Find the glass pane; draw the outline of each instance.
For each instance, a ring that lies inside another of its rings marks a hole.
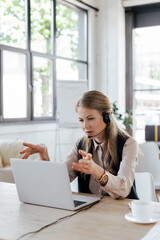
[[[49,0],[32,0],[31,3],[31,48],[34,52],[35,51],[46,53],[51,53],[51,1]]]
[[[56,71],[57,76],[57,80],[87,80],[87,65],[85,64],[75,62],[71,61],[64,60],[60,59],[57,59],[56,63],[57,73]]]
[[[135,39],[135,83],[134,88],[137,89],[155,89],[159,88],[160,89],[160,40],[160,26],[155,26],[153,27],[148,27],[135,29],[134,33]]]
[[[136,92],[135,93],[135,120],[136,136],[138,136],[137,140],[138,139],[144,140],[144,133],[145,125],[156,125],[160,124],[160,91],[146,91],[144,92],[138,91]],[[140,135],[141,132],[141,137]]]
[[[22,54],[6,51],[4,51],[3,54],[3,83],[2,81],[3,87],[3,117],[6,118],[26,118],[27,116],[27,87],[26,66],[26,56]]]
[[[160,124],[160,43],[159,45],[160,39],[160,26],[156,26],[152,27],[139,28],[134,30],[134,64],[135,68],[134,79],[134,89],[136,90],[134,93],[134,104],[135,108],[134,121],[135,137],[139,142],[145,140],[145,135],[144,128],[145,130],[145,125],[149,125]]]
[[[56,50],[57,56],[59,56],[76,59],[83,60],[85,61],[87,58],[87,44],[86,46],[87,38],[87,31],[86,14],[84,11],[78,10],[77,11],[67,7],[61,4],[56,4]]]
[[[34,91],[34,117],[52,117],[53,115],[53,98],[52,69],[52,61],[49,59],[38,57],[34,57],[33,60],[33,71]]]
[[[10,1],[6,0],[1,0],[0,3],[0,44],[2,44],[20,48],[26,48],[26,36],[25,17],[25,1],[23,0],[14,0]]]

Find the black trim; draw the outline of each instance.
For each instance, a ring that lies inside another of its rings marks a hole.
[[[126,30],[126,91],[126,109],[128,109],[131,113],[133,110],[133,90],[133,67],[132,50],[133,40],[132,31],[134,23],[133,24],[134,16],[133,12],[126,12],[125,18]],[[133,131],[131,128],[127,128],[128,131],[130,135],[132,135]]]
[[[87,64],[87,61],[76,59],[69,58],[60,56],[56,56],[57,59],[62,59],[63,60],[70,61],[78,63]]]
[[[98,12],[100,10],[98,8],[91,6],[91,5],[84,2],[80,0],[75,0],[78,2],[94,10]],[[77,7],[77,5],[66,0],[62,0],[62,1],[70,4]]]
[[[143,92],[147,91],[152,92],[156,91],[160,91],[160,88],[154,89],[137,89],[139,88],[135,89],[132,91],[136,92],[140,91],[139,92],[141,91],[142,92],[145,91]]]
[[[0,123],[2,120],[2,105],[3,107],[2,101],[3,97],[2,99],[2,91],[3,93],[2,88],[2,75],[3,77],[2,72],[2,68],[3,70],[2,65],[2,52],[0,47],[0,104],[1,102],[0,107]]]
[[[133,28],[147,27],[152,26],[160,25],[160,3],[153,3],[155,4],[150,4],[133,7],[126,8],[125,11],[127,13],[132,12],[134,16],[134,24]]]
[[[133,84],[134,75],[135,71],[134,72],[133,56],[134,52],[133,45],[133,31],[131,31],[135,28],[146,27],[160,25],[160,3],[153,3],[155,4],[150,4],[133,7],[131,7],[125,8],[125,15],[126,35],[126,107],[128,110],[133,112],[134,106],[133,96],[133,92],[138,91],[146,91],[148,90],[134,89]],[[132,131],[130,127],[128,132],[132,135]],[[149,91],[157,91],[154,89],[149,89]]]

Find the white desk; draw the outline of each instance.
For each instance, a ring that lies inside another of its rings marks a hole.
[[[124,219],[124,215],[130,211],[127,203],[131,201],[127,199],[123,200],[114,200],[110,197],[105,197],[98,203],[87,211],[79,213],[72,217],[64,220],[55,225],[49,227],[36,234],[25,237],[22,239],[47,240],[121,240],[140,240],[151,228],[154,224],[141,225],[129,222]],[[36,230],[66,215],[73,213],[74,212],[69,211],[45,207],[27,204],[19,202],[14,184],[0,183],[0,239],[13,240],[28,232]]]

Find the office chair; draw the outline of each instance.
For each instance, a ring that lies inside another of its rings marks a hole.
[[[156,143],[152,142],[148,142],[140,144],[139,145],[138,164],[136,167],[136,172],[150,172],[152,175],[154,180],[155,188],[156,189],[160,189],[160,164],[159,153],[159,149]]]
[[[138,172],[140,173],[135,173],[135,181],[137,193],[140,200],[148,200],[152,201],[157,202],[155,191],[154,182],[152,174],[148,172]]]

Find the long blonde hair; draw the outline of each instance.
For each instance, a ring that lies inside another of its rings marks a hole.
[[[112,109],[111,104],[107,96],[106,96],[101,92],[94,90],[93,91],[89,91],[84,93],[82,97],[77,103],[76,107],[76,111],[77,113],[79,106],[83,107],[97,110],[98,111],[102,114],[105,112],[110,112],[110,122],[109,126],[106,127],[105,132],[106,146],[107,153],[105,157],[104,162],[105,169],[109,171],[113,174],[116,174],[115,170],[118,164],[117,147],[117,136],[120,135],[124,137],[129,137],[129,136],[125,131],[120,128],[113,114],[112,113]],[[91,153],[92,143],[92,139],[88,139],[85,135],[82,140],[83,141],[82,145],[84,146],[84,150],[89,153],[90,151]],[[111,157],[111,162],[112,163],[108,164],[109,160],[109,154]]]

